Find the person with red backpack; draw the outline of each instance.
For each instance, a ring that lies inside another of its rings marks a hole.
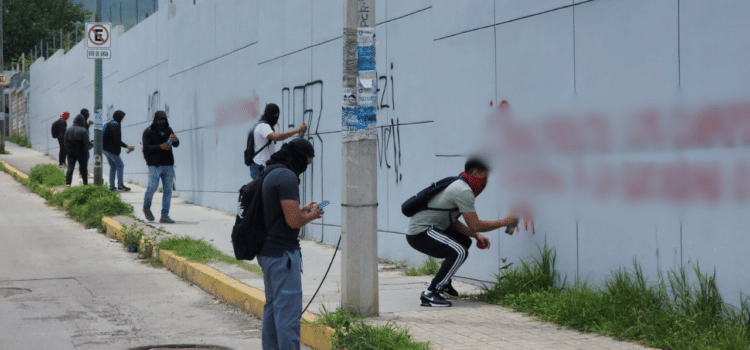
[[[478,232],[490,232],[501,227],[517,225],[519,218],[512,214],[503,219],[490,221],[480,220],[475,209],[475,197],[479,195],[486,186],[489,167],[484,161],[478,158],[470,158],[465,164],[465,171],[457,177],[443,179],[406,201],[402,207],[404,214],[411,217],[406,237],[408,244],[418,251],[432,257],[444,260],[438,272],[431,282],[427,290],[421,293],[420,298],[422,306],[449,307],[453,304],[441,295],[446,293],[452,296],[458,296],[458,292],[452,286],[451,279],[467,258],[469,249],[472,243],[471,238],[476,239],[478,248],[485,249],[490,247],[490,240]],[[462,216],[466,224],[457,220]]]

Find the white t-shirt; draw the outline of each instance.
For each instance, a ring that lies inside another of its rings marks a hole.
[[[254,133],[255,151],[256,152],[261,148],[266,145],[268,141],[267,137],[272,133],[274,133],[274,131],[269,124],[264,122],[259,124],[255,129]],[[256,155],[253,159],[255,163],[259,165],[264,166],[269,159],[272,154],[275,153],[275,143],[271,141],[271,144]]]

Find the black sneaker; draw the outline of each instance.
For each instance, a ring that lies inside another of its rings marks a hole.
[[[176,222],[168,216],[162,216],[159,222],[162,223],[168,223],[173,224]]]
[[[452,287],[452,283],[449,281],[448,283],[441,288],[440,288],[439,292],[441,293],[445,293],[454,297],[460,296],[459,295],[459,293]]]
[[[123,192],[127,192],[131,190],[131,188],[124,186],[120,186],[122,187],[118,187],[118,190]]]
[[[421,306],[442,307],[448,307],[453,306],[451,302],[444,299],[438,292],[432,291],[425,291],[421,293],[420,299],[422,303]]]
[[[143,208],[143,212],[145,216],[148,221],[154,221],[155,219],[155,218],[150,210],[150,209]]]
[[[118,189],[113,187],[110,187],[109,190],[113,192],[118,192]]]

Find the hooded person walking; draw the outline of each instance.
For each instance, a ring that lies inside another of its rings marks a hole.
[[[121,134],[121,123],[125,115],[124,111],[118,110],[113,113],[113,120],[103,126],[102,131],[102,140],[103,152],[108,161],[110,168],[109,182],[110,182],[109,188],[113,191],[131,191],[129,187],[124,186],[124,164],[120,156],[121,148],[126,148],[130,151],[134,150],[134,146],[129,146],[122,141]],[[115,176],[119,186],[115,188]]]
[[[52,125],[51,131],[52,137],[58,140],[59,148],[59,165],[61,166],[65,165],[67,153],[64,142],[66,130],[67,130],[67,121],[70,116],[70,112],[65,111],[61,115],[59,119],[55,121]]]
[[[79,115],[74,118],[73,125],[65,131],[65,147],[67,151],[67,156],[68,166],[66,176],[66,183],[67,187],[71,186],[75,163],[78,162],[79,169],[83,185],[88,185],[88,173],[87,168],[89,156],[89,149],[93,148],[93,145],[89,139],[89,134],[85,127],[85,120],[83,116]]]
[[[150,210],[154,193],[158,190],[160,178],[163,188],[162,205],[160,223],[176,223],[169,217],[169,213],[174,176],[174,156],[172,150],[173,147],[178,147],[180,143],[178,139],[169,125],[165,111],[156,111],[153,123],[144,130],[142,138],[143,154],[148,166],[148,185],[144,199],[143,211],[147,220],[154,222],[155,218]]]
[[[261,188],[265,223],[268,234],[257,258],[264,274],[265,295],[266,301],[263,312],[262,339],[263,350],[280,349],[299,349],[300,333],[300,320],[302,311],[301,260],[299,237],[300,229],[309,222],[322,217],[323,213],[316,202],[311,202],[300,208],[299,177],[307,168],[314,156],[314,148],[310,142],[301,138],[296,138],[282,146],[280,150],[273,154],[266,163],[267,169]]]

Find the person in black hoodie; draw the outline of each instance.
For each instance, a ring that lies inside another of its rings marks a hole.
[[[148,186],[145,194],[143,210],[145,216],[147,220],[152,221],[155,219],[150,209],[153,196],[157,190],[161,179],[163,187],[163,193],[160,223],[172,223],[176,222],[169,217],[169,212],[171,201],[171,195],[174,176],[174,156],[172,151],[172,147],[179,147],[179,140],[169,126],[166,113],[163,111],[156,111],[153,123],[145,129],[142,138],[143,154],[149,169],[148,174]]]
[[[90,115],[88,109],[84,108],[85,109],[81,109],[80,114],[78,114],[84,118],[84,126],[88,133],[91,125],[94,124],[94,121],[88,119]]]
[[[87,167],[89,156],[89,149],[93,148],[93,145],[89,139],[89,135],[85,127],[85,118],[80,115],[74,118],[73,125],[65,131],[65,147],[67,151],[67,156],[68,166],[66,176],[66,183],[67,187],[71,187],[72,177],[76,162],[78,162],[80,174],[84,185],[88,185],[88,176]]]
[[[66,111],[61,114],[59,119],[55,121],[52,125],[51,131],[52,137],[58,140],[59,146],[59,165],[61,166],[65,165],[67,153],[64,142],[64,138],[67,127],[67,120],[69,119],[70,113]]]
[[[131,191],[129,187],[124,186],[124,164],[120,156],[121,148],[126,148],[130,151],[134,150],[134,146],[129,146],[122,141],[121,136],[121,123],[125,115],[124,111],[118,110],[113,113],[113,120],[103,126],[102,130],[103,152],[107,159],[110,167],[110,173],[109,180],[110,184],[109,188],[113,191]],[[115,188],[115,177],[116,175],[119,186]]]

